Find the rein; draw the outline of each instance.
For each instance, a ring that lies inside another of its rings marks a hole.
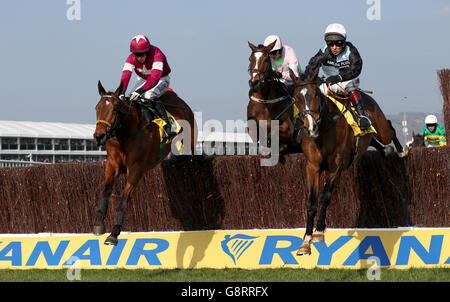
[[[268,70],[262,71],[257,68],[251,70],[249,69],[249,73],[255,72],[263,75],[263,79],[259,81],[257,85],[264,84],[267,82],[274,82],[278,81],[284,89],[286,95],[273,99],[264,99],[258,98],[253,95],[250,96],[250,100],[253,101],[264,104],[273,104],[284,101],[290,99],[294,100],[288,104],[281,112],[277,114],[274,118],[276,120],[287,110],[295,103],[295,100],[290,96],[285,87],[279,80],[279,79],[272,75],[273,70],[272,72],[271,68],[267,69]],[[253,82],[249,81],[250,88],[255,92],[255,85],[253,85]],[[269,66],[272,66],[269,54],[266,59]],[[268,51],[261,50],[257,50],[252,52],[252,56],[256,52],[264,52],[268,54]]]
[[[131,112],[131,110],[125,112],[120,110],[120,102],[124,102],[119,98],[113,95],[105,95],[102,97],[112,98],[118,101],[119,103],[119,104],[115,106],[113,110],[116,112],[115,118],[113,123],[112,124],[104,120],[97,120],[96,124],[99,125],[103,126],[105,130],[106,138],[109,139],[116,141],[125,141],[134,137],[145,130],[151,123],[148,123],[142,127],[126,138],[124,139],[119,139],[117,136],[117,131],[120,129],[121,125],[117,125],[119,121],[118,116],[119,112],[121,112],[127,115],[127,118]],[[129,109],[131,109],[131,104],[130,102]]]
[[[267,104],[271,104],[279,102],[284,100],[290,97],[286,96],[283,96],[275,99],[263,100],[265,99],[256,98],[256,97],[252,95],[250,98],[252,100],[260,103]]]
[[[319,97],[319,109],[317,110],[313,110],[309,109],[305,110],[301,113],[300,118],[304,118],[305,116],[310,115],[312,118],[312,113],[315,113],[319,115],[319,117],[315,124],[319,125],[320,124],[322,120],[323,110],[322,111],[323,105],[322,97],[320,94],[320,90],[318,95]],[[322,82],[321,80],[317,81],[304,82],[300,84],[294,84],[297,86],[304,86],[312,84],[317,85],[316,90],[319,90],[318,87]],[[306,100],[304,96],[302,97],[305,99],[305,103],[306,105]],[[306,107],[308,106],[303,106]]]

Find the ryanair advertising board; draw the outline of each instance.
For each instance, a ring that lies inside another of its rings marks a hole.
[[[311,255],[296,256],[296,252],[302,243],[304,229],[256,230],[230,230],[179,232],[121,233],[117,246],[103,245],[106,236],[97,236],[86,234],[47,234],[25,235],[0,235],[0,269],[31,269],[35,268],[56,269],[66,269],[76,264],[82,269],[128,268],[132,269],[215,268],[240,268],[249,269],[286,267],[291,268],[336,268],[353,269],[373,267],[374,258],[378,266],[403,269],[413,267],[427,268],[440,267],[450,267],[450,228],[405,229],[328,229],[325,234],[325,242],[312,243]]]

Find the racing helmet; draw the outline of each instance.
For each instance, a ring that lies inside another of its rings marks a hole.
[[[283,46],[281,39],[276,35],[268,35],[264,41],[263,45],[267,47],[269,45],[275,41],[276,41],[275,45],[272,49],[271,51],[275,51],[280,50]]]
[[[346,39],[347,35],[345,27],[341,24],[337,23],[332,23],[327,26],[325,30],[324,37],[325,41],[339,41],[343,40],[344,42]]]
[[[434,115],[427,115],[425,119],[425,124],[437,124],[437,117]]]
[[[137,35],[131,40],[130,47],[130,52],[135,53],[142,53],[146,52],[150,50],[150,44],[149,40],[146,36],[142,35]]]

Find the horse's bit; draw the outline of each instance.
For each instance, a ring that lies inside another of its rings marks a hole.
[[[105,130],[106,139],[112,138],[116,135],[116,131],[121,127],[117,124],[119,123],[118,115],[120,111],[120,105],[121,100],[117,97],[113,95],[104,95],[103,97],[109,98],[113,98],[119,102],[119,104],[115,105],[113,109],[115,113],[115,117],[113,122],[112,123],[112,124],[104,120],[97,120],[96,125],[101,125]]]
[[[313,118],[312,113],[314,113],[318,114],[319,118],[317,119],[316,124],[318,125],[321,123],[322,119],[322,99],[320,95],[320,90],[319,92],[319,109],[317,110],[310,110],[312,109],[303,110],[303,111],[300,116],[302,119],[306,116],[309,115]],[[303,86],[311,84],[319,84],[316,82],[307,82],[300,84],[295,84],[298,86]],[[302,94],[304,100],[304,104],[306,105],[306,99],[305,95]],[[307,106],[303,106],[306,107],[308,107]]]

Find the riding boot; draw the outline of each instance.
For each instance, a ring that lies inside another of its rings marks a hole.
[[[361,129],[362,130],[366,130],[370,129],[371,123],[369,116],[364,107],[361,101],[361,97],[360,93],[356,90],[354,90],[350,92],[350,99],[355,106],[357,112],[359,116],[359,125]]]
[[[153,118],[150,112],[151,111],[150,107],[152,107],[151,103],[148,101],[144,103],[142,103],[143,107],[145,107],[142,111],[142,115],[143,115],[147,122],[147,124],[151,123]]]
[[[168,141],[169,140],[172,139],[176,134],[177,133],[172,131],[171,123],[169,120],[167,113],[163,104],[158,101],[154,101],[153,103],[155,108],[160,116],[165,122],[166,123],[163,128],[164,132],[164,135]]]

